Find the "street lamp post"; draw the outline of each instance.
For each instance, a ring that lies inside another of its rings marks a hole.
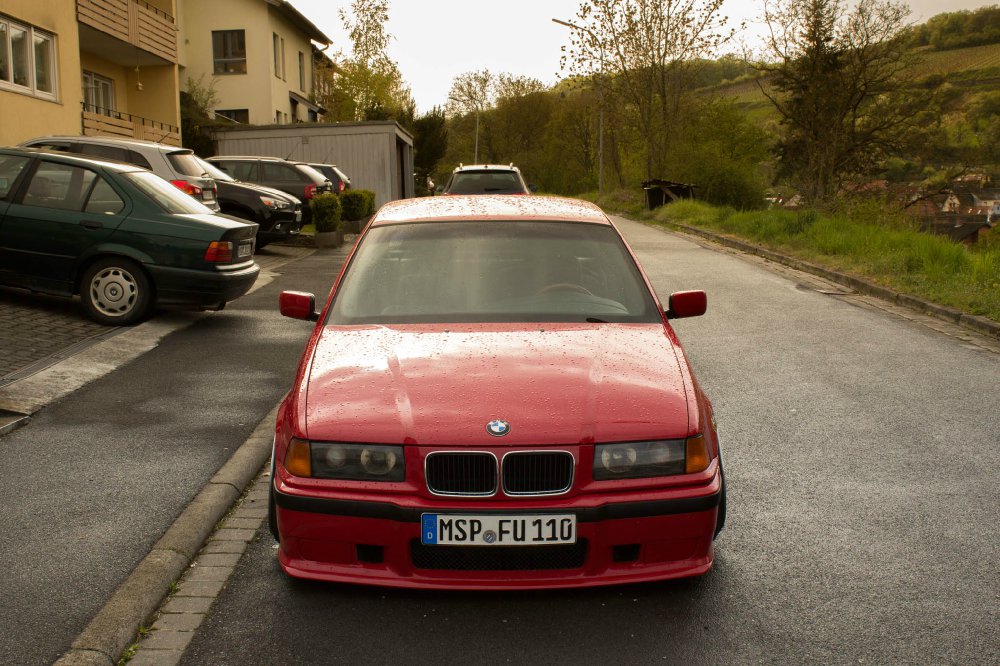
[[[552,22],[580,31],[585,32],[597,46],[600,52],[600,69],[601,85],[598,86],[599,90],[599,129],[598,152],[598,186],[599,194],[603,194],[603,153],[604,131],[604,95],[603,90],[604,68],[604,53],[602,44],[593,31],[585,27],[577,25],[573,23],[554,18],[553,17]]]

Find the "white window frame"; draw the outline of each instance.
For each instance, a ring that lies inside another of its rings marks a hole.
[[[0,79],[0,90],[10,91],[28,95],[49,101],[58,102],[59,81],[57,40],[56,35],[45,30],[37,29],[32,25],[13,20],[4,15],[0,15],[0,22],[6,26],[4,48],[8,57],[9,80]],[[13,52],[11,46],[12,28],[25,31],[28,50],[28,86],[23,86],[13,82]],[[35,57],[35,42],[36,36],[47,39],[51,65],[51,78],[52,92],[37,89],[37,71]]]
[[[281,49],[281,77],[282,81],[287,81],[286,74],[285,44],[285,40],[282,36],[280,39]]]
[[[115,83],[113,79],[88,70],[82,70],[83,89],[84,88],[83,94],[85,107],[88,111],[104,115],[113,115],[117,110],[115,87]],[[108,106],[99,106],[96,102],[96,92],[98,84],[105,85],[109,93]],[[92,91],[88,95],[88,89]]]
[[[272,33],[273,56],[274,66],[274,73],[275,77],[280,79],[281,75],[280,71],[281,67],[280,38],[277,33]]]

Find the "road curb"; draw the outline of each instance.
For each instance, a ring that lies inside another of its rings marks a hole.
[[[770,260],[795,269],[810,273],[850,288],[859,293],[871,296],[953,323],[981,334],[1000,339],[1000,323],[985,317],[967,314],[957,309],[935,303],[879,285],[862,278],[832,270],[807,261],[785,255],[745,241],[702,229],[672,222],[655,222],[655,226],[665,226],[712,241],[716,243]]]
[[[54,663],[59,666],[115,666],[120,656],[134,640],[140,627],[148,623],[170,590],[216,527],[245,489],[261,470],[270,456],[274,424],[277,412],[277,406],[262,419],[248,438],[185,508],[148,554],[118,588],[108,601],[72,643],[71,649]]]

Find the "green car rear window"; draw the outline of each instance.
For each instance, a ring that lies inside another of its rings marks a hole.
[[[138,172],[123,173],[123,176],[133,184],[150,199],[166,211],[173,214],[213,214],[212,210],[203,205],[190,196],[184,193],[163,179],[148,171]]]

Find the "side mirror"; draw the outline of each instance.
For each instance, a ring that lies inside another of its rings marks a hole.
[[[707,307],[707,296],[705,292],[700,290],[688,291],[676,292],[670,295],[668,303],[668,307],[665,313],[668,319],[674,319],[699,316],[705,314]]]
[[[315,310],[315,296],[310,293],[291,291],[282,291],[279,297],[279,309],[282,315],[290,318],[311,321],[317,321],[319,317],[319,313]]]

